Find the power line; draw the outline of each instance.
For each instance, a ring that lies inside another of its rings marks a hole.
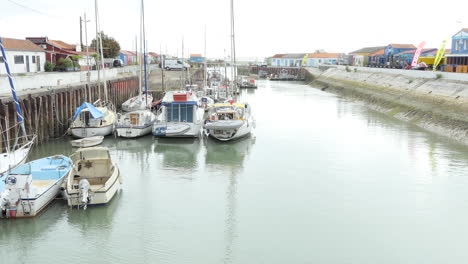
[[[48,14],[42,12],[36,9],[31,8],[22,4],[16,2],[12,0],[6,0],[16,5],[29,10],[39,14],[53,18],[57,18],[56,16],[52,16]]]

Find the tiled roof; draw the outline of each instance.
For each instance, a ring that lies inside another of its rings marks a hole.
[[[308,58],[338,58],[340,55],[340,53],[312,53],[314,54],[310,54],[309,53]]]
[[[304,56],[308,55],[305,53],[295,53],[293,54],[284,54],[282,58],[295,59],[300,59],[304,58]]]
[[[385,46],[377,46],[375,47],[367,47],[351,52],[350,53],[350,54],[367,53],[373,53],[385,48]]]
[[[148,54],[153,57],[160,57],[160,55],[154,52],[149,52]]]
[[[394,47],[392,48],[401,49],[415,49],[416,47],[412,44],[390,44],[390,46]]]
[[[28,40],[15,39],[7,38],[2,38],[2,41],[6,50],[15,50],[34,51],[45,51],[45,50],[32,42]]]
[[[368,55],[371,56],[384,55],[385,51],[385,49],[382,49],[378,51],[371,54]]]
[[[125,50],[120,50],[120,54],[121,53],[128,56],[135,56],[136,54],[134,52]]]
[[[396,55],[411,54],[413,53],[417,50],[415,49],[410,49],[412,50],[408,50],[395,54],[396,57]],[[425,48],[427,49],[422,49],[421,53],[430,53],[435,50],[436,53],[437,51],[437,49],[433,48]]]
[[[281,58],[286,54],[276,54],[272,57],[270,58]]]
[[[194,58],[195,57],[202,57],[202,55],[200,54],[190,54],[190,57]]]
[[[76,46],[75,45],[71,45],[62,41],[56,40],[48,40],[48,43],[59,48],[69,50],[75,50],[76,48]]]

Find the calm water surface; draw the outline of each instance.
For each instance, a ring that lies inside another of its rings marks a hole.
[[[89,208],[85,211],[69,209],[64,201],[57,201],[45,213],[34,219],[0,221],[0,263],[201,263],[279,263],[468,263],[468,148],[446,139],[372,111],[362,105],[299,83],[259,81],[259,90],[243,92],[242,98],[252,104],[258,127],[252,136],[232,143],[220,143],[209,139],[197,140],[155,139],[151,136],[134,140],[107,138],[104,142],[117,162],[124,178],[123,189],[108,206]],[[35,147],[32,159],[57,154],[70,154],[72,150],[67,139]]]

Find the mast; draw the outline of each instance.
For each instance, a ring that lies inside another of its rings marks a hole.
[[[99,41],[98,43],[99,38],[99,34],[98,19],[98,7],[97,0],[95,0],[95,19],[96,37],[95,48],[100,54],[99,49]],[[101,99],[101,93],[100,86],[101,82],[100,75],[100,66],[98,62],[98,60],[95,61],[98,75],[98,99]]]
[[[206,45],[206,25],[205,23],[204,40],[204,57],[205,55],[204,64],[204,78],[203,83],[204,87],[202,88],[206,88],[207,86],[207,62]]]
[[[139,90],[138,97],[141,102],[141,96],[143,83],[143,79],[142,74],[143,76],[143,57],[142,53],[143,47],[143,24],[142,26],[143,20],[143,0],[141,1],[140,20],[140,51],[139,64],[140,68],[139,75]]]
[[[91,96],[90,79],[90,68],[89,53],[89,49],[87,35],[87,24],[88,20],[86,18],[86,13],[84,13],[85,32],[85,40],[86,48],[87,66],[87,75],[88,93],[88,100],[91,101]]]
[[[164,74],[164,64],[162,50],[161,43],[160,45],[160,56],[161,78],[162,89],[163,93],[165,91]]]
[[[231,15],[231,58],[232,68],[231,66],[232,71],[231,75],[232,77],[233,89],[235,89],[237,88],[235,84],[236,84],[237,74],[236,57],[235,48],[235,35],[234,16],[234,0],[232,0],[230,1],[231,5],[231,9],[230,7]]]
[[[144,0],[141,1],[142,9],[142,33],[143,37],[142,40],[143,44],[143,48],[144,68],[144,76],[145,96],[145,106],[147,106],[148,94],[147,75],[147,53],[146,49],[147,45],[145,35],[145,23],[144,4]]]
[[[11,90],[12,95],[14,100],[16,112],[17,114],[17,119],[20,125],[22,132],[27,141],[29,139],[28,138],[25,127],[24,120],[24,119],[19,102],[17,97],[16,92],[14,85],[13,80],[11,76],[10,70],[7,57],[5,53],[5,48],[3,44],[2,37],[0,37],[0,46],[1,52],[4,62],[8,78]],[[18,137],[17,137],[13,148],[15,147],[18,141]]]
[[[105,102],[108,102],[108,100],[107,85],[105,73],[104,57],[103,53],[102,36],[102,32],[99,32],[98,34],[99,38],[100,52],[101,61],[101,65],[103,72],[104,93],[105,95]],[[97,27],[100,31],[100,22],[98,12],[98,6],[97,1],[99,0],[95,0],[95,5],[97,21],[96,20]]]

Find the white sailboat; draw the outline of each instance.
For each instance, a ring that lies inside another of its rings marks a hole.
[[[240,138],[250,134],[253,128],[255,128],[255,121],[252,115],[250,104],[243,104],[231,102],[232,103],[224,103],[216,104],[210,107],[204,127],[207,135],[212,137],[221,141],[228,141]]]
[[[72,135],[76,137],[81,138],[96,136],[105,136],[114,132],[116,119],[115,107],[108,100],[107,82],[106,82],[103,50],[102,41],[102,35],[100,29],[98,7],[98,2],[95,0],[95,10],[96,30],[97,40],[99,45],[103,78],[105,101],[98,100],[92,105],[86,102],[77,109],[70,127]],[[98,67],[98,89],[100,95],[100,71]]]
[[[0,178],[11,170],[22,164],[26,161],[36,137],[34,134],[30,139],[26,132],[22,111],[19,104],[9,66],[2,39],[0,36],[0,48],[9,81],[13,99],[14,100],[18,124],[23,135],[24,136],[17,136],[12,146],[10,145],[9,130],[15,127],[7,127],[3,130],[0,119],[0,140],[5,139],[3,141],[5,146],[4,149],[0,149]]]
[[[142,57],[140,60],[140,66],[144,65],[144,78],[142,78],[143,71],[140,70],[139,100],[141,104],[136,104],[135,110],[118,115],[117,125],[116,127],[117,135],[121,137],[132,138],[146,135],[151,133],[153,124],[156,120],[156,115],[150,110],[152,99],[148,92],[147,71],[146,43],[145,38],[144,4],[143,0],[141,2],[140,38],[140,53]],[[142,94],[142,79],[144,80],[144,91]]]

